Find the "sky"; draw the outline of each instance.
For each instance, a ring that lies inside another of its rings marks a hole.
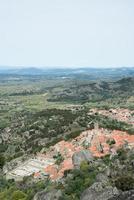
[[[0,66],[27,67],[27,66],[46,67],[111,67],[134,66],[134,0],[0,0]]]

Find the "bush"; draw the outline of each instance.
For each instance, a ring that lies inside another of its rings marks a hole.
[[[120,177],[115,181],[115,186],[119,189],[123,190],[121,191],[125,191],[129,190],[134,189],[134,178],[131,176],[126,176],[128,175]]]
[[[63,157],[59,152],[57,155],[53,157],[55,160],[56,158],[56,160],[55,164],[60,165],[61,163],[62,161],[63,163],[64,158]]]
[[[21,191],[19,190],[15,191],[12,193],[12,198],[10,199],[17,200],[26,200],[27,195]]]
[[[108,144],[111,146],[115,144],[116,143],[114,139],[108,139],[107,141],[107,145]]]
[[[5,159],[3,155],[1,153],[0,155],[0,168],[2,168],[3,167],[5,163]]]
[[[118,150],[117,149],[118,156],[120,160],[121,161],[122,161],[126,160],[127,156],[127,152],[122,148]]]
[[[84,171],[88,171],[89,167],[88,162],[86,161],[82,161],[80,167],[81,170]]]
[[[93,184],[95,180],[96,176],[96,170],[90,171],[90,168],[87,162],[82,162],[81,164],[81,168],[80,170],[76,169],[72,170],[71,174],[72,174],[71,178],[67,178],[66,181],[66,183],[65,188],[63,193],[65,194],[62,196],[66,198],[64,199],[72,199],[76,200],[81,198],[80,197],[81,194],[85,189]]]

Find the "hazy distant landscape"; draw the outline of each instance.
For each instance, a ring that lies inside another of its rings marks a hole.
[[[134,75],[134,67],[125,67],[115,68],[117,67],[111,68],[94,68],[96,67],[91,68],[85,67],[87,68],[81,67],[83,68],[71,68],[59,67],[61,68],[55,67],[49,67],[39,68],[33,67],[17,68],[17,69],[12,67],[8,68],[9,67],[3,67],[1,66],[0,70],[0,74],[4,75],[42,75],[52,77],[50,78],[57,76],[55,77],[72,78],[80,78],[93,80],[96,79],[108,79],[109,81],[109,78],[115,79],[116,78],[121,78],[125,77],[132,76]]]

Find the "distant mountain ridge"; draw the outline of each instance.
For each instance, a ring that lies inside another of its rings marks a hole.
[[[30,67],[29,68],[25,68],[15,69],[7,69],[9,68],[0,70],[0,74],[9,74],[24,75],[36,75],[44,73],[43,72],[43,70],[38,68]]]
[[[115,78],[113,79],[117,79],[125,77],[130,77],[134,76],[134,67],[130,67],[114,68],[38,68],[34,67],[15,69],[8,69],[8,67],[4,69],[0,69],[0,74],[15,75],[40,75],[56,77],[72,78],[83,79],[89,79],[93,80],[98,79],[102,79],[104,78],[109,80]]]

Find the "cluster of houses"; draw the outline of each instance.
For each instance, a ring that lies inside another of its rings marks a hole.
[[[7,179],[15,179],[16,181],[21,180],[25,177],[28,176],[32,176],[36,179],[43,179],[47,177],[49,177],[52,181],[56,181],[60,179],[64,176],[64,172],[67,170],[73,169],[74,167],[72,159],[72,157],[75,153],[80,151],[84,149],[88,150],[92,153],[94,157],[100,157],[104,156],[108,154],[113,154],[117,152],[115,151],[124,145],[127,145],[129,149],[130,148],[134,147],[134,135],[130,135],[125,132],[116,130],[112,131],[106,129],[95,127],[94,129],[85,131],[80,134],[81,135],[70,141],[65,141],[63,140],[51,147],[49,149],[46,153],[38,153],[35,158],[31,159],[28,160],[18,166],[14,169],[10,171],[6,174]],[[57,164],[57,159],[59,159],[58,162]]]
[[[134,126],[134,111],[129,111],[131,110],[121,108],[115,109],[103,110],[99,110],[95,108],[96,109],[91,109],[89,112],[89,114],[93,114],[97,113],[102,115],[110,117],[117,120],[131,124]]]

